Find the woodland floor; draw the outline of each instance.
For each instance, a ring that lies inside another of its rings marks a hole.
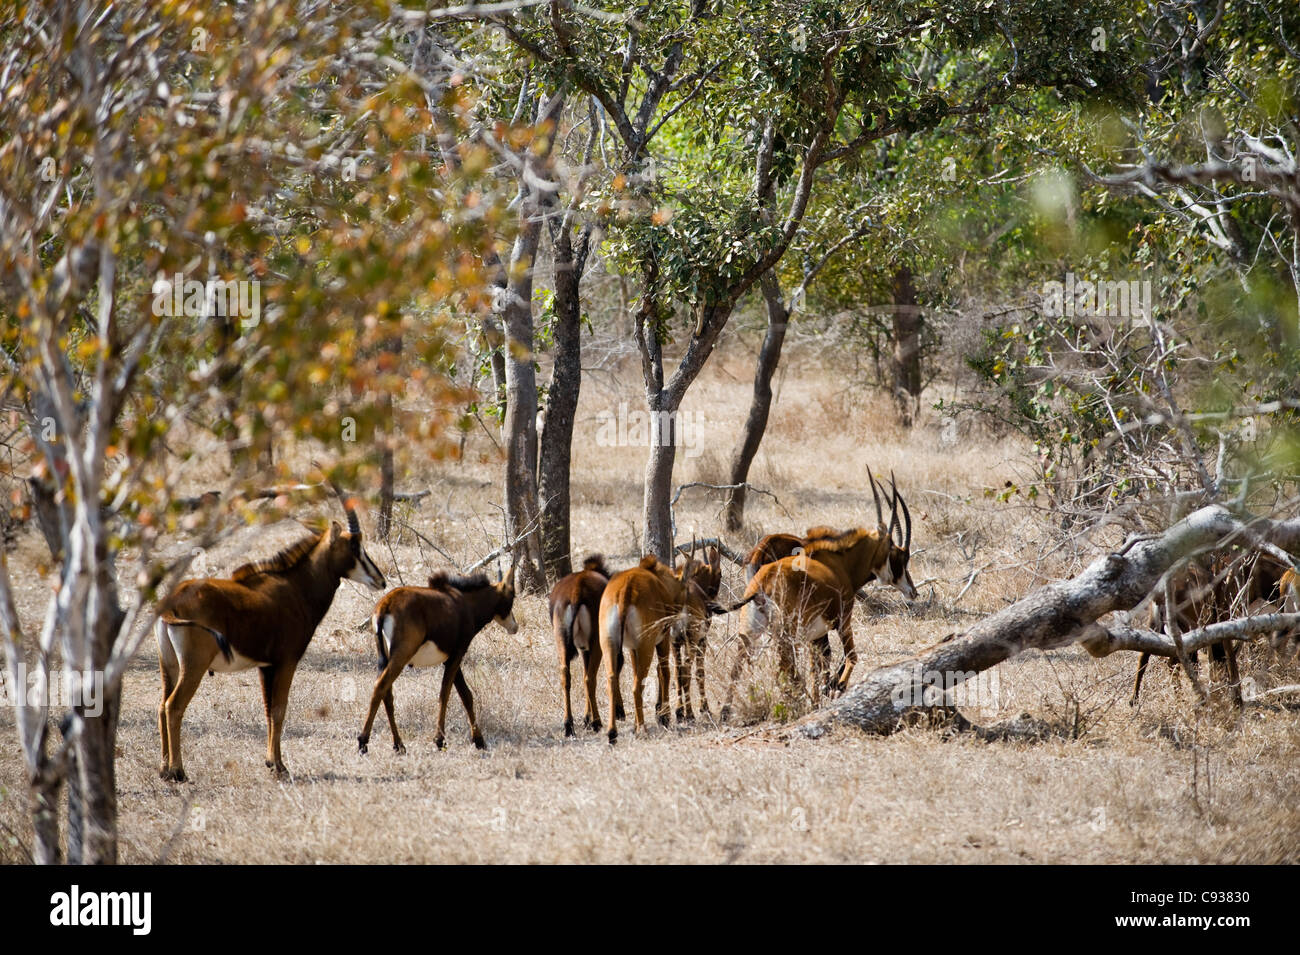
[[[433,749],[438,671],[405,672],[394,688],[407,756],[394,755],[381,713],[366,758],[357,755],[356,739],[375,672],[373,639],[364,627],[375,595],[345,582],[298,670],[282,746],[293,780],[278,783],[263,766],[265,727],[256,671],[205,679],[185,717],[184,752],[189,785],[161,782],[156,714],[159,680],[154,645],[146,642],[126,678],[118,757],[122,861],[191,863],[590,862],[920,862],[1251,863],[1300,861],[1300,712],[1283,708],[1203,709],[1163,665],[1151,667],[1140,708],[1127,705],[1135,654],[1092,660],[1079,648],[1024,655],[999,666],[997,704],[965,712],[980,724],[1028,713],[1058,730],[1046,741],[987,743],[914,728],[883,739],[848,733],[784,745],[743,734],[773,714],[773,651],[760,654],[735,724],[721,728],[707,719],[634,738],[627,724],[616,748],[591,733],[563,740],[559,677],[543,596],[520,597],[516,636],[489,625],[472,646],[465,667],[489,750],[473,750],[460,704],[452,695],[446,752]],[[910,607],[896,592],[870,586],[871,605],[857,608],[858,677],[874,666],[901,659],[1050,579],[1075,571],[1110,540],[1059,540],[1043,511],[1016,497],[1004,504],[984,493],[1023,479],[1029,457],[1024,444],[965,426],[945,429],[929,406],[946,391],[927,391],[917,428],[902,430],[881,391],[861,385],[867,373],[828,367],[810,350],[793,354],[780,378],[771,424],[750,480],[780,497],[751,496],[747,530],[729,539],[741,551],[767,531],[864,524],[874,517],[865,469],[896,473],[915,519],[912,571],[922,596]],[[644,447],[596,447],[597,413],[639,408],[639,367],[606,362],[585,378],[574,456],[574,554],[600,551],[615,570],[637,560]],[[433,489],[419,505],[400,505],[400,517],[466,566],[500,542],[500,457],[489,434],[475,426],[461,461],[407,460],[399,489]],[[725,482],[725,465],[750,393],[751,353],[733,342],[688,394],[684,410],[697,414],[700,441],[679,461],[675,480]],[[0,861],[23,862],[31,833],[11,708],[0,717]],[[238,532],[205,555],[208,572],[220,575],[297,538],[300,527],[288,522]],[[38,534],[28,530],[9,557],[26,626],[39,623],[50,584],[34,571],[45,555]],[[391,546],[367,545],[392,583],[417,583],[446,561],[407,531]],[[720,532],[718,496],[690,488],[676,508],[679,538]],[[709,648],[709,695],[715,710],[734,647],[738,616],[715,621]],[[1246,669],[1263,686],[1300,680],[1298,669],[1268,671],[1252,647]],[[193,493],[211,486],[220,451],[187,464]],[[725,564],[724,597],[742,588],[740,569]],[[120,567],[125,591],[136,574],[127,554]]]

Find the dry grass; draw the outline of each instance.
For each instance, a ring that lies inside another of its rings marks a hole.
[[[624,737],[611,749],[600,734],[562,741],[558,674],[542,597],[521,598],[517,636],[490,627],[472,646],[466,667],[490,750],[476,753],[453,695],[447,752],[432,749],[438,673],[407,671],[394,689],[408,755],[394,756],[381,715],[367,757],[357,756],[355,739],[375,672],[371,637],[362,629],[374,595],[345,583],[297,674],[283,746],[293,782],[276,782],[262,766],[265,730],[257,678],[252,672],[206,680],[185,718],[185,757],[192,784],[175,786],[158,780],[157,671],[152,645],[143,650],[126,679],[118,765],[124,861],[185,862],[1300,862],[1300,713],[1252,706],[1243,717],[1199,709],[1163,666],[1152,667],[1139,710],[1126,705],[1133,656],[1094,661],[1077,649],[1023,656],[1000,667],[997,705],[968,712],[979,723],[1029,713],[1057,731],[1043,742],[990,744],[913,729],[885,739],[844,735],[786,746],[709,723]],[[751,526],[733,542],[743,548],[766,530],[863,523],[871,506],[864,469],[894,470],[916,517],[914,573],[923,597],[909,608],[893,591],[872,590],[872,606],[858,608],[859,671],[906,656],[1086,559],[1087,543],[1051,548],[1041,515],[986,500],[982,490],[1015,478],[1022,450],[1013,443],[965,437],[947,444],[930,414],[910,434],[899,429],[883,399],[801,357],[785,375],[753,480],[781,498],[751,497]],[[499,462],[489,439],[471,434],[464,463],[415,466],[401,484],[435,491],[402,517],[465,564],[490,549],[498,527]],[[575,552],[602,551],[616,568],[637,557],[643,448],[590,448],[575,455]],[[680,460],[677,480],[720,481],[749,393],[749,361],[740,354],[712,363],[685,406],[704,417],[700,453]],[[0,824],[30,843],[23,774],[9,710],[0,714]],[[579,416],[579,447],[594,440],[597,411],[637,404],[637,370],[629,367],[621,390],[607,378],[588,387]],[[370,551],[394,581],[413,582],[445,562],[408,532],[394,546]],[[296,536],[294,524],[238,534],[208,556],[209,570],[221,573]],[[776,690],[769,651],[749,675],[744,715],[789,717],[800,710]],[[677,507],[679,534],[717,534],[719,495],[692,488]],[[710,645],[710,696],[716,708],[739,620],[716,621]],[[26,622],[38,621],[48,585],[30,575],[19,594]],[[16,571],[37,565],[41,544],[29,531],[8,560]],[[22,850],[0,829],[0,861],[18,861]],[[739,588],[739,573],[729,566],[724,588]],[[135,572],[123,561],[123,587]]]

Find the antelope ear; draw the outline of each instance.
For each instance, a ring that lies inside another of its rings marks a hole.
[[[343,526],[336,520],[332,520],[330,527],[330,540],[333,541],[338,539],[343,532]]]

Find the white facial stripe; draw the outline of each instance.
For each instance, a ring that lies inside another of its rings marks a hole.
[[[358,559],[346,575],[348,579],[365,584],[374,589],[381,589],[384,585],[384,579],[382,574],[365,553],[363,550]]]
[[[507,617],[503,619],[499,617],[495,618],[498,623],[505,629],[508,634],[513,634],[517,632],[518,626],[512,611]]]

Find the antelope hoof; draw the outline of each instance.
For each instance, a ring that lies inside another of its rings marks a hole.
[[[186,775],[183,768],[176,768],[164,767],[160,773],[161,778],[170,782],[182,783],[186,782]]]
[[[395,754],[400,755],[406,755],[406,748],[401,740],[395,740],[393,747]]]
[[[574,724],[572,719],[569,719],[564,722],[564,736],[567,738],[575,735],[574,728]]]
[[[731,713],[731,709],[730,705],[725,704],[720,708],[719,715],[719,721],[724,723],[729,721]]]
[[[281,762],[273,766],[273,773],[276,779],[282,780],[290,777],[290,774],[286,766]]]
[[[599,732],[602,727],[602,723],[598,718],[588,724],[589,729],[593,732]]]
[[[614,727],[612,727],[608,732],[608,741],[611,746],[616,744],[618,736],[618,730]]]
[[[670,717],[666,712],[657,716],[657,720],[660,725],[665,728],[669,727],[671,722]]]
[[[444,736],[441,735],[435,738],[435,748],[440,751],[446,749],[446,744]]]
[[[485,750],[487,749],[485,741],[482,735],[475,735],[473,738],[473,742],[477,750]]]
[[[368,752],[368,738],[361,736],[357,737],[359,752],[360,755],[366,755]]]

